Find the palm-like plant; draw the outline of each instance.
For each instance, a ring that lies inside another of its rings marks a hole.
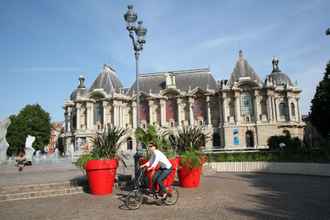
[[[114,159],[118,157],[118,152],[120,145],[126,140],[123,138],[126,134],[127,130],[122,128],[112,127],[112,126],[106,129],[105,129],[103,133],[99,134],[97,134],[95,138],[92,139],[92,140],[94,147],[91,153],[94,157],[96,159]]]
[[[127,130],[125,129],[114,127],[110,127],[106,129],[105,129],[103,133],[98,133],[95,138],[92,139],[93,147],[92,151],[90,153],[81,155],[77,161],[75,162],[76,166],[77,166],[84,170],[86,165],[89,160],[115,159],[117,159],[123,163],[126,168],[126,164],[124,159],[126,158],[124,154],[118,152],[120,146],[123,141],[125,141],[124,137],[126,134]]]
[[[136,129],[135,134],[137,140],[142,143],[146,146],[151,142],[152,142],[156,139],[158,135],[155,126],[149,125],[148,126],[146,130],[145,130],[139,127]]]
[[[168,131],[157,131],[156,127],[152,125],[149,125],[146,130],[145,130],[141,128],[137,128],[135,133],[136,139],[142,143],[146,146],[150,143],[152,142],[156,144],[159,150],[163,151],[166,155],[172,157],[175,155],[175,151],[172,147],[171,143],[168,138],[169,134]]]
[[[170,137],[170,141],[173,146],[176,146],[179,152],[200,150],[201,146],[205,145],[205,142],[208,137],[204,135],[201,128],[197,127],[184,127],[183,129],[179,130],[177,135],[176,136],[172,136]]]
[[[204,135],[201,128],[197,127],[185,127],[181,130],[179,130],[177,135],[175,136],[170,136],[170,140],[172,144],[172,145],[176,146],[181,156],[180,164],[185,166],[189,168],[198,167],[202,165],[205,161],[205,156],[200,152],[200,148],[205,145],[206,140],[210,137]]]

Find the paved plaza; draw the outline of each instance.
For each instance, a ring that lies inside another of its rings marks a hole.
[[[189,189],[179,188],[180,198],[176,206],[159,206],[153,203],[145,204],[138,210],[132,211],[125,208],[122,199],[126,192],[116,189],[111,196],[94,196],[87,193],[67,196],[39,199],[4,202],[0,203],[0,219],[103,219],[153,219],[235,219],[330,219],[330,178],[325,177],[290,175],[258,174],[228,173],[217,173],[207,170],[202,179],[201,186],[196,189]]]

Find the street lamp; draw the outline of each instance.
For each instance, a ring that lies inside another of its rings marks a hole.
[[[133,9],[133,5],[128,5],[128,11],[124,14],[124,18],[127,24],[127,26],[126,27],[129,33],[129,37],[131,38],[133,46],[136,64],[136,98],[137,96],[136,102],[137,102],[136,106],[137,116],[137,128],[140,128],[139,111],[140,108],[139,103],[139,56],[142,50],[143,50],[143,46],[146,42],[145,40],[145,36],[147,32],[147,29],[143,27],[143,22],[138,20],[137,25],[137,27],[135,22],[136,22],[138,17],[136,12],[135,14]],[[136,141],[137,151],[139,145],[137,139]],[[135,156],[139,157],[138,152]]]

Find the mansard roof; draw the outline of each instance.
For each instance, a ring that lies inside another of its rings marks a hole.
[[[239,82],[243,80],[246,81],[246,80],[255,82],[256,83],[259,85],[261,82],[260,78],[259,77],[254,70],[249,64],[246,59],[244,59],[242,50],[240,50],[239,54],[239,58],[228,82],[229,86],[233,86],[235,82]]]
[[[119,80],[115,71],[113,68],[107,65],[104,65],[103,70],[98,76],[94,82],[89,90],[90,92],[94,90],[95,89],[103,89],[105,93],[106,93],[109,95],[114,93],[115,92],[119,93],[121,88],[123,88],[123,86],[120,80]]]
[[[169,73],[175,76],[176,89],[183,91],[191,90],[197,87],[204,90],[208,89],[217,90],[217,85],[215,80],[207,67],[202,69],[196,69],[176,71],[164,72],[152,73],[140,75],[139,80],[139,84],[140,90],[146,93],[158,93],[162,90],[166,89],[166,77]],[[132,94],[133,90],[136,90],[136,81],[129,90],[129,94]]]

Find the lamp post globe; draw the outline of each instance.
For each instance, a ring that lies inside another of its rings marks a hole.
[[[330,35],[330,29],[329,27],[326,31],[326,35]]]
[[[137,40],[139,44],[140,43],[142,45],[146,43],[146,42],[144,38],[147,32],[147,29],[142,25],[143,23],[142,21],[138,21],[138,25],[136,29],[135,28],[135,32],[138,38]]]
[[[124,18],[127,24],[127,30],[129,31],[133,31],[134,29],[134,24],[136,21],[138,17],[137,18],[137,13],[135,13],[133,9],[133,5],[128,5],[128,11],[124,14]]]

